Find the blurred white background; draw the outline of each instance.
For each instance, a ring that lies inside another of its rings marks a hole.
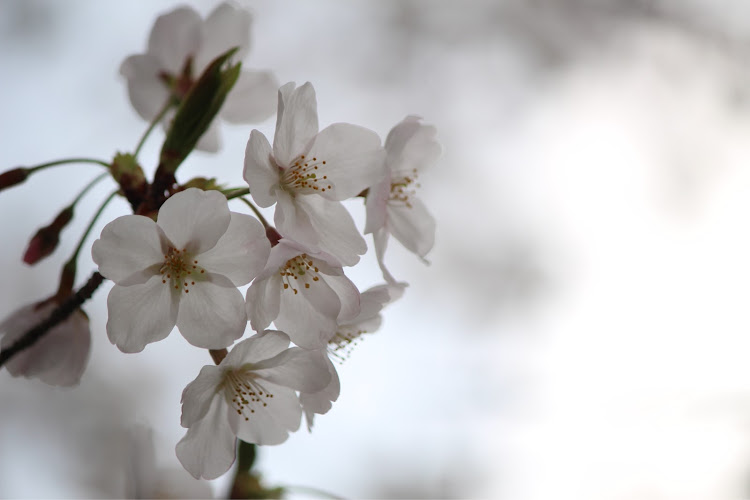
[[[270,484],[315,486],[346,497],[640,498],[742,498],[750,495],[750,202],[750,4],[741,0],[555,0],[320,2],[258,0],[245,2],[256,13],[247,67],[273,70],[281,81],[314,82],[321,126],[342,120],[372,128],[382,135],[409,113],[437,126],[445,155],[421,180],[422,195],[438,221],[437,243],[428,268],[394,242],[388,256],[392,273],[411,284],[404,298],[386,310],[383,329],[365,340],[340,368],[342,395],[330,413],[317,419],[314,432],[298,431],[284,445],[260,450],[259,467]],[[121,354],[106,338],[106,284],[88,305],[93,337],[92,356],[80,387],[64,391],[0,373],[0,498],[122,497],[130,426],[139,422],[155,428],[159,465],[179,468],[173,447],[185,432],[179,425],[181,390],[211,358],[176,334],[136,355]],[[0,170],[71,156],[111,157],[115,151],[132,150],[146,126],[131,109],[118,68],[125,56],[143,51],[155,16],[176,6],[172,1],[126,2],[7,0],[0,3]],[[20,262],[29,237],[56,214],[98,170],[94,165],[53,168],[0,195],[0,318],[55,291],[60,268],[109,186],[86,196],[56,255],[31,269]],[[241,187],[242,158],[251,127],[224,126],[221,155],[193,154],[181,169],[179,179],[208,174]],[[349,273],[362,289],[381,281],[373,256]],[[153,173],[162,135],[159,130],[140,155],[146,169]],[[111,205],[98,228],[128,210],[123,201]],[[83,252],[79,282],[94,268],[87,251]],[[205,15],[219,2],[192,2]],[[212,484],[217,495],[225,495],[226,478]],[[274,118],[256,127],[272,136]],[[350,205],[361,224],[362,206]]]

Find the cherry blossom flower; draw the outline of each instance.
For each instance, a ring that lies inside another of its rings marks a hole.
[[[164,339],[176,325],[187,341],[198,347],[217,349],[226,347],[243,334],[247,322],[242,295],[237,288],[250,282],[266,263],[271,248],[261,224],[250,216],[229,211],[226,198],[217,191],[204,191],[192,188],[171,196],[160,209],[157,221],[138,215],[127,215],[110,222],[92,248],[93,259],[98,264],[101,274],[115,282],[107,301],[109,316],[106,329],[110,340],[124,352],[139,352],[149,343]]]
[[[332,407],[332,403],[336,401],[340,394],[340,381],[335,367],[331,361],[332,357],[341,362],[345,360],[362,335],[374,332],[379,329],[382,321],[381,311],[384,306],[396,300],[402,296],[405,285],[400,283],[392,285],[379,285],[371,288],[361,293],[361,309],[359,314],[348,323],[338,325],[334,334],[328,343],[328,368],[331,375],[331,381],[323,390],[313,393],[300,393],[300,401],[307,424],[308,432],[312,430],[315,414],[326,414]]]
[[[90,349],[91,338],[88,318],[82,310],[77,309],[65,320],[54,326],[39,340],[30,347],[13,356],[5,365],[11,375],[15,377],[37,378],[50,385],[57,386],[72,386],[78,384],[86,366]],[[15,311],[0,324],[0,335],[2,339],[0,350],[8,348],[28,331],[50,316],[62,299],[56,296],[47,300],[23,307]]]
[[[244,58],[250,47],[249,32],[252,19],[249,12],[231,3],[222,3],[204,20],[191,7],[181,7],[158,17],[150,34],[146,53],[129,56],[121,65],[120,72],[127,80],[129,96],[133,106],[140,116],[147,121],[155,119],[169,97],[181,100],[211,61],[234,46],[239,48],[236,57]],[[258,71],[242,71],[234,87],[228,95],[219,116],[230,123],[259,123],[274,113],[274,100],[279,84],[270,72]],[[199,141],[197,149],[214,152],[220,148],[218,124],[215,120]]]
[[[423,259],[434,245],[435,221],[416,194],[418,176],[421,171],[435,162],[441,152],[441,148],[435,139],[436,131],[434,127],[420,123],[421,118],[414,116],[408,116],[391,130],[386,139],[385,147],[387,172],[383,180],[369,189],[366,202],[367,216],[365,234],[372,233],[377,257],[385,278],[392,283],[396,281],[384,266],[384,254],[391,234],[408,249]]]
[[[272,148],[262,132],[253,130],[248,141],[245,157],[244,177],[250,187],[250,194],[261,207],[268,207],[276,203],[275,224],[281,234],[315,250],[319,250],[335,256],[345,265],[355,265],[367,248],[349,213],[340,201],[357,195],[369,186],[381,180],[384,175],[383,152],[380,139],[375,132],[352,124],[336,123],[319,132],[316,99],[313,86],[309,82],[295,89],[295,83],[288,83],[279,89],[279,96],[276,129]]]
[[[183,468],[169,467],[162,467],[157,464],[154,447],[153,433],[151,429],[142,425],[137,425],[129,432],[128,441],[128,453],[125,471],[125,494],[123,498],[136,499],[151,499],[155,498],[164,499],[202,499],[213,498],[213,493],[208,483],[194,479]]]
[[[253,330],[262,331],[272,323],[288,334],[294,343],[307,349],[323,348],[336,330],[337,325],[355,318],[360,311],[359,292],[356,287],[344,274],[339,262],[333,256],[320,252],[313,252],[290,240],[282,239],[271,250],[266,267],[255,279],[246,294],[247,314]]]
[[[176,446],[177,457],[186,469],[196,478],[214,479],[228,470],[235,459],[236,438],[261,445],[276,445],[287,440],[289,433],[300,428],[301,408],[296,391],[317,392],[331,381],[323,351],[289,348],[289,337],[282,332],[268,330],[238,343],[218,366],[204,366],[196,379],[185,388],[182,395],[182,409],[181,426],[188,428],[186,435]]]

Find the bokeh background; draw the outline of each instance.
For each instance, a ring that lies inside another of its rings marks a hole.
[[[427,267],[394,242],[387,255],[392,273],[411,284],[404,299],[386,309],[383,329],[363,341],[340,368],[342,395],[329,414],[318,418],[312,435],[302,429],[281,446],[262,449],[258,464],[269,484],[313,486],[345,497],[640,498],[741,498],[750,496],[750,72],[750,4],[742,0],[706,0],[282,1],[246,1],[255,14],[248,68],[272,69],[281,81],[314,82],[322,126],[341,120],[366,126],[383,135],[407,114],[418,114],[437,127],[445,154],[421,179],[421,194],[438,220],[437,242]],[[123,355],[106,339],[106,284],[87,306],[94,340],[89,366],[79,387],[65,391],[0,373],[0,498],[122,497],[132,450],[130,433],[134,423],[153,427],[158,467],[179,468],[173,447],[185,432],[179,425],[181,390],[211,358],[176,334],[136,355]],[[118,65],[129,54],[143,52],[154,17],[177,6],[173,1],[129,2],[3,0],[0,11],[0,170],[71,156],[108,157],[132,149],[146,126],[130,107]],[[61,263],[67,259],[91,214],[111,188],[103,185],[85,198],[56,255],[31,269],[20,262],[29,237],[52,218],[98,170],[94,165],[53,168],[0,195],[0,318],[55,291]],[[181,170],[181,179],[209,174],[240,187],[245,142],[253,126],[224,126],[221,155],[193,154]],[[370,254],[349,274],[362,289],[382,280]],[[153,173],[162,135],[159,130],[141,153],[145,168]],[[111,205],[97,228],[128,210],[121,200]],[[84,251],[80,283],[94,266]],[[212,483],[216,496],[225,494],[227,477]],[[219,2],[191,2],[204,15]],[[274,118],[255,127],[272,136]],[[362,204],[349,205],[361,225]]]

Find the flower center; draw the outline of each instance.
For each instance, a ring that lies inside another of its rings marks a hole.
[[[323,160],[319,160],[315,157],[311,159],[306,159],[304,155],[300,155],[290,167],[283,169],[281,181],[282,185],[295,192],[304,193],[324,192],[333,188],[328,181],[327,175],[318,175],[317,171],[319,167],[327,163]]]
[[[417,181],[418,175],[417,169],[415,168],[410,176],[404,176],[403,178],[394,180],[391,185],[391,189],[389,201],[405,205],[406,207],[411,208],[410,198],[416,196],[416,192],[420,185]]]
[[[195,285],[195,280],[205,274],[205,270],[198,265],[198,260],[189,255],[185,249],[179,250],[170,246],[167,253],[164,257],[164,262],[160,269],[163,284],[169,283],[170,287],[176,290],[184,289],[184,293],[189,293],[189,287]]]
[[[284,266],[278,270],[282,280],[284,290],[292,290],[296,296],[301,285],[308,289],[312,286],[311,285],[320,280],[319,272],[319,268],[315,265],[313,260],[304,253],[287,261]]]
[[[349,358],[350,354],[363,338],[362,335],[368,333],[368,331],[352,327],[340,326],[332,338],[328,342],[327,350],[331,357],[336,359],[340,364]]]
[[[267,407],[267,402],[263,400],[273,399],[273,394],[269,393],[258,380],[257,381],[251,372],[242,370],[228,370],[225,375],[225,396],[229,404],[240,416],[244,416],[245,421],[249,420],[250,415],[255,413],[255,408],[262,407]]]

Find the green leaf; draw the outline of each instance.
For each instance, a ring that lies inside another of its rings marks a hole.
[[[256,454],[256,445],[239,440],[238,441],[239,443],[237,457],[238,455],[238,471],[249,472],[255,462]]]
[[[205,70],[186,95],[178,108],[163,145],[161,152],[157,176],[173,175],[179,166],[194,148],[200,138],[205,132],[221,108],[227,95],[233,87],[240,74],[241,62],[233,65],[227,61],[239,48],[233,48],[216,58]]]

